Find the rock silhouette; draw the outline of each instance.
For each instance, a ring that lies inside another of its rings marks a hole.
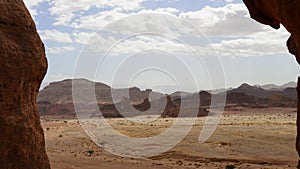
[[[263,24],[269,25],[275,29],[279,29],[281,23],[291,34],[287,42],[288,49],[291,54],[295,55],[298,64],[300,64],[300,16],[299,11],[300,5],[300,1],[296,0],[243,0],[249,10],[251,17],[257,21]],[[300,78],[298,78],[298,84],[297,88],[298,96],[298,100],[297,123],[297,129],[296,148],[300,157]]]
[[[46,61],[44,46],[38,34],[34,23],[22,0],[1,0],[0,3],[0,55],[0,127],[1,131],[0,138],[0,169],[49,169],[50,167],[48,158],[45,151],[45,144],[43,132],[41,126],[36,103],[36,99],[40,85],[47,69],[47,59]]]

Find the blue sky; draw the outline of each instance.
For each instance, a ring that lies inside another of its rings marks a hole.
[[[65,0],[24,0],[37,25],[38,31],[46,47],[46,52],[49,64],[48,72],[44,80],[43,85],[53,81],[57,81],[67,78],[81,77],[103,82],[118,87],[124,87],[134,85],[144,88],[152,88],[166,92],[176,91],[179,83],[182,90],[192,91],[198,89],[204,89],[230,87],[236,87],[242,83],[246,82],[250,84],[281,84],[291,81],[295,81],[299,73],[299,68],[293,56],[288,54],[285,44],[289,35],[285,29],[274,30],[258,23],[249,18],[248,10],[240,0],[129,0],[79,0],[75,1]],[[102,55],[121,38],[132,35],[138,32],[142,35],[125,40],[117,46],[108,54],[103,63],[99,64]],[[179,41],[183,41],[202,56],[200,60],[195,58]],[[162,34],[160,36],[142,34],[150,31]],[[91,52],[90,48],[97,43],[97,52]],[[182,62],[187,68],[182,69]],[[168,39],[169,35],[175,38]],[[192,85],[197,84],[196,88]],[[164,66],[157,69],[158,66]]]

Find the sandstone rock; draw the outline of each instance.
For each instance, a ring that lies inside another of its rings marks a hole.
[[[37,33],[35,25],[31,17],[22,0],[1,0],[0,3],[0,88],[0,127],[1,131],[0,138],[0,169],[46,169],[50,168],[48,158],[45,151],[45,144],[43,132],[40,122],[36,103],[36,99],[40,84],[47,70],[47,62],[44,47],[42,41]]]

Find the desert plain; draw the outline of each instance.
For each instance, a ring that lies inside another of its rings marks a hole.
[[[251,109],[239,108],[241,109],[227,110],[224,112],[219,124],[213,135],[205,143],[199,143],[198,138],[206,117],[198,117],[190,132],[180,143],[170,150],[159,155],[147,158],[131,158],[118,156],[110,153],[95,144],[88,136],[82,128],[78,119],[65,119],[58,117],[42,117],[41,122],[44,130],[46,142],[46,149],[53,169],[150,169],[213,168],[255,168],[270,169],[276,168],[280,169],[293,168],[297,168],[298,164],[298,155],[295,149],[296,125],[296,109],[292,108],[271,108]],[[132,137],[140,138],[154,136],[162,132],[172,125],[176,118],[158,118],[150,123],[144,123],[142,124],[130,122],[123,118],[114,118],[110,119],[106,119],[113,128],[123,134]]]

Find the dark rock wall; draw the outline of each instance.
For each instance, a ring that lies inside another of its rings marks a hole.
[[[36,103],[36,99],[40,85],[45,75],[47,68],[47,59],[46,61],[44,46],[38,34],[34,23],[22,0],[1,0],[0,3],[0,128],[1,132],[0,137],[0,169],[46,169],[50,168],[48,158],[45,151],[45,144],[43,132],[41,126]]]

